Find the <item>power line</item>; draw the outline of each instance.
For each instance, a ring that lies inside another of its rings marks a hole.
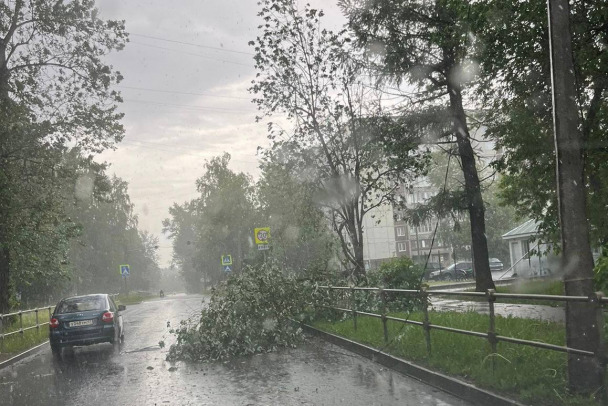
[[[180,150],[191,151],[194,149],[201,149],[205,147],[197,145],[191,145],[183,144],[177,145],[174,143],[169,144],[165,143],[154,142],[141,140],[123,140],[123,142],[128,142],[135,146],[134,142],[135,143],[141,143],[149,145],[151,147],[156,147],[158,146],[163,147],[167,147]],[[233,162],[258,163],[261,161],[255,160],[243,160],[233,159],[232,154],[230,161]],[[206,153],[204,150],[199,153]]]
[[[181,104],[175,104],[171,103],[150,101],[146,100],[134,99],[124,99],[124,101],[135,103],[151,104],[156,105],[185,108],[196,110],[204,110],[220,112],[241,113],[251,113],[252,111],[245,110],[241,109],[234,109],[215,107],[201,106]]]
[[[144,88],[140,87],[126,86],[120,85],[116,87],[126,89],[137,90],[154,92],[163,93],[180,94],[185,95],[192,95],[210,97],[224,98],[246,100],[251,100],[251,98],[243,97],[231,96],[217,95],[213,95],[204,93],[188,92],[176,91],[160,89]]]
[[[162,144],[158,144],[160,148],[155,145],[157,143],[149,143],[153,145],[141,145],[142,141],[134,141],[124,140],[120,143],[139,147],[153,149],[165,152],[173,153],[177,152],[174,150],[163,148],[164,147],[176,148],[174,145]],[[206,154],[217,155],[222,153],[210,153],[203,151],[199,152],[198,154],[194,153],[183,152],[179,151],[182,155],[186,155],[193,156],[199,158],[205,158],[200,156],[200,154]],[[233,159],[231,156],[230,162],[251,163],[256,164],[260,163],[257,161],[253,161]],[[191,147],[187,150],[191,151]]]
[[[156,40],[165,42],[174,43],[185,45],[194,46],[199,48],[208,49],[225,52],[231,53],[242,54],[252,56],[255,54],[249,52],[233,50],[221,47],[215,47],[209,46],[193,43],[183,41],[173,40],[148,35],[133,33],[129,33],[130,36],[134,36]]]
[[[153,48],[174,52],[185,54],[211,60],[219,61],[225,63],[237,65],[244,66],[251,68],[254,66],[247,64],[241,63],[233,61],[219,59],[199,54],[185,51],[171,48],[163,47],[155,45],[131,41],[130,43],[133,44]]]

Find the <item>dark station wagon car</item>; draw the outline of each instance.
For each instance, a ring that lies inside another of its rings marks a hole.
[[[53,354],[59,355],[63,347],[81,346],[86,345],[108,342],[118,346],[124,338],[123,320],[120,312],[127,308],[122,305],[117,306],[111,296],[104,294],[91,294],[93,295],[78,296],[62,299],[56,306],[49,323],[49,340]]]
[[[473,266],[472,262],[467,261],[465,262],[458,262],[449,266],[442,270],[435,271],[430,273],[430,279],[437,280],[458,280],[465,279],[473,277]]]

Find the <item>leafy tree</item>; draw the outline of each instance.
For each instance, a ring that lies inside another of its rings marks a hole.
[[[196,293],[200,292],[201,276],[195,262],[196,249],[194,244],[197,240],[196,224],[198,219],[196,208],[196,200],[180,204],[175,203],[169,210],[171,217],[163,220],[163,233],[167,234],[172,241],[173,249],[173,256],[172,261],[179,269],[180,276],[183,278],[186,291],[190,293]]]
[[[240,271],[246,261],[255,261],[255,255],[251,252],[254,226],[263,226],[255,222],[254,212],[254,197],[251,177],[243,173],[236,173],[229,169],[230,155],[226,153],[220,157],[216,157],[205,163],[205,172],[196,182],[200,197],[182,205],[174,205],[170,212],[172,218],[163,220],[164,230],[173,240],[175,262],[181,266],[181,271],[187,282],[187,289],[191,291],[200,291],[201,277],[213,285],[226,276],[220,266],[221,254],[231,254],[233,258],[233,268],[235,272]]]
[[[77,197],[72,203],[69,212],[72,218],[79,226],[81,231],[77,239],[72,242],[69,258],[71,267],[72,289],[75,293],[85,293],[98,291],[102,289],[114,292],[121,290],[123,282],[119,273],[119,265],[130,264],[129,289],[148,290],[156,286],[160,277],[157,254],[158,239],[146,232],[140,232],[137,228],[137,218],[127,190],[127,183],[118,178],[108,178],[100,167],[93,163],[90,167],[79,170],[79,183]]]
[[[253,246],[252,240],[254,227],[261,227],[260,220],[256,218],[254,210],[254,191],[252,179],[245,173],[236,173],[228,168],[230,156],[227,152],[220,157],[215,157],[205,164],[205,172],[197,181],[197,189],[201,195],[197,202],[198,220],[196,227],[199,251],[198,262],[203,268],[203,272],[211,282],[216,282],[223,277],[220,261],[222,254],[233,254],[233,268],[235,272],[241,271],[246,260],[253,259],[250,250]]]
[[[464,199],[471,224],[471,237],[474,248],[474,261],[476,268],[476,289],[483,290],[494,287],[489,267],[484,206],[475,155],[471,142],[471,132],[465,108],[467,92],[470,82],[475,76],[475,58],[477,43],[473,34],[482,20],[480,8],[472,7],[466,0],[442,1],[409,0],[400,2],[377,0],[344,0],[340,2],[349,19],[349,27],[355,32],[359,44],[367,50],[371,57],[378,76],[386,81],[400,85],[405,81],[418,89],[412,97],[415,103],[409,113],[413,125],[410,131],[429,133],[436,139],[446,138],[456,144],[464,177]]]
[[[298,179],[295,172],[284,165],[266,161],[262,166],[262,175],[256,186],[256,192],[261,216],[271,228],[272,239],[270,256],[274,261],[295,272],[307,271],[308,274],[326,274],[331,261],[336,257],[337,253],[336,247],[337,243],[329,228],[324,215],[316,203],[315,199],[317,186],[307,181]]]
[[[501,197],[516,208],[519,215],[537,220],[546,238],[559,247],[559,237],[553,132],[550,65],[546,4],[530,0],[520,1],[486,1],[487,22],[478,33],[484,45],[479,61],[484,81],[479,89],[491,113],[487,118],[488,134],[505,153],[495,167],[504,174],[501,180]],[[605,26],[607,11],[603,1],[576,0],[571,3],[571,18],[572,40],[578,94],[577,99],[585,147],[583,151],[587,189],[588,216],[593,245],[599,246],[608,241],[608,227],[604,209],[608,203],[608,189],[605,184],[608,171],[607,149],[608,119],[608,53],[605,46],[608,36]]]
[[[434,218],[440,219],[440,225],[438,229],[438,237],[445,244],[453,248],[454,261],[467,260],[472,257],[471,227],[469,219],[465,216],[467,209],[466,200],[464,196],[464,182],[458,155],[448,150],[448,155],[442,152],[432,152],[432,161],[428,173],[428,179],[431,185],[439,191],[437,195],[432,197],[426,204],[421,204],[417,207],[407,210],[408,216],[415,219]],[[510,257],[508,245],[501,236],[519,224],[521,218],[517,216],[515,208],[506,204],[501,200],[499,185],[501,176],[493,171],[481,158],[478,162],[479,167],[483,168],[480,173],[484,180],[482,184],[482,194],[485,206],[486,234],[489,255],[500,259],[506,265]]]
[[[55,2],[47,0],[16,0],[11,2],[3,2],[0,7],[0,103],[3,107],[12,102],[25,107],[36,116],[35,122],[47,124],[44,137],[47,142],[57,145],[72,141],[85,150],[101,151],[122,138],[124,130],[118,120],[123,116],[116,112],[116,103],[121,101],[119,94],[111,87],[121,80],[121,75],[103,62],[102,58],[111,51],[122,49],[127,39],[123,22],[99,19],[94,0],[75,0],[67,2]]]
[[[73,233],[73,224],[61,213],[59,201],[52,188],[65,177],[58,176],[61,157],[68,142],[88,151],[100,151],[122,138],[123,129],[118,120],[122,117],[115,110],[121,96],[110,88],[121,79],[121,75],[101,60],[109,51],[122,48],[126,39],[122,22],[100,20],[92,0],[78,0],[67,2],[53,2],[46,0],[17,0],[0,3],[0,202],[0,313],[8,309],[11,283],[20,283],[20,289],[32,280],[32,275],[11,275],[24,269],[24,261],[44,259],[37,267],[46,269],[46,275],[65,275],[65,267],[60,266],[67,241]],[[26,245],[20,245],[20,239],[28,240]]]
[[[286,115],[294,129],[286,132],[273,123],[269,123],[269,135],[272,145],[267,154],[273,162],[285,162],[319,187],[317,200],[323,207],[339,240],[346,262],[357,280],[365,275],[363,259],[363,218],[370,210],[392,200],[399,181],[421,166],[420,154],[413,143],[402,143],[399,155],[387,151],[381,141],[388,129],[398,132],[399,126],[393,116],[382,113],[381,104],[377,103],[374,92],[366,85],[361,68],[353,56],[357,51],[349,45],[351,39],[343,32],[335,33],[320,26],[323,13],[306,5],[301,11],[293,0],[263,0],[259,15],[264,22],[260,27],[261,32],[255,41],[249,43],[255,47],[255,62],[258,73],[250,90],[258,97],[254,101],[266,116]]]

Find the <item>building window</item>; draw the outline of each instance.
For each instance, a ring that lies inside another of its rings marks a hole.
[[[432,228],[431,222],[427,220],[428,221],[426,221],[420,225],[419,230],[419,232],[425,233],[427,232],[431,232]]]
[[[397,227],[396,230],[397,236],[405,236],[405,227],[399,226],[401,227]]]
[[[397,249],[399,252],[403,252],[406,251],[406,243],[404,242],[401,242],[397,243]]]
[[[421,246],[422,248],[426,248],[426,242],[425,240],[421,240]]]
[[[522,257],[526,259],[530,259],[530,255],[529,253],[530,249],[529,242],[528,240],[522,240]]]
[[[410,233],[415,235],[416,231],[420,233],[426,233],[430,232],[434,230],[434,228],[433,228],[430,220],[428,220],[419,225],[417,231],[415,226],[411,226],[410,229]]]
[[[397,213],[395,216],[395,220],[398,221],[402,221],[403,219],[403,215],[401,213]]]

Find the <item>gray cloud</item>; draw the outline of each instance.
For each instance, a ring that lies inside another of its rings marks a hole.
[[[266,124],[254,122],[256,110],[246,89],[254,75],[253,62],[247,42],[257,36],[258,8],[256,0],[183,0],[171,2],[164,0],[102,0],[97,3],[103,18],[125,20],[131,41],[123,51],[109,56],[108,61],[125,76],[120,89],[125,100],[120,108],[125,114],[126,138],[115,150],[103,152],[97,159],[111,163],[111,170],[129,183],[129,192],[139,216],[140,228],[161,236],[160,255],[162,264],[167,265],[171,257],[170,242],[161,235],[161,220],[168,216],[168,208],[175,202],[181,203],[196,197],[195,180],[202,175],[205,160],[226,151],[232,154],[231,168],[258,175],[256,151],[258,145],[267,146]],[[337,28],[342,22],[337,6],[318,0],[310,2],[328,10],[328,22]]]

